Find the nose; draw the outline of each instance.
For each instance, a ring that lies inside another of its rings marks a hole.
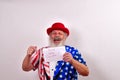
[[[55,36],[59,36],[58,32]]]
[[[56,33],[55,36],[60,36],[60,34],[58,33]]]

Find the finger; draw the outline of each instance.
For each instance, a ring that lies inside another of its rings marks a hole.
[[[30,46],[30,50],[36,51],[37,47],[35,46]]]
[[[70,54],[66,52],[63,56],[66,56]]]
[[[65,57],[71,57],[73,56],[69,53],[66,53],[62,56]]]
[[[37,51],[37,46],[34,46],[35,51]]]
[[[62,59],[66,62],[70,62],[71,60],[71,58],[67,58],[69,57]]]
[[[27,54],[32,55],[37,49],[37,47],[35,46],[30,46],[27,51]]]

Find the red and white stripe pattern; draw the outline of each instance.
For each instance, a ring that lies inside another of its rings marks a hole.
[[[35,53],[33,54],[31,58],[31,62],[34,67],[34,70],[38,68],[38,72],[40,80],[47,80],[47,78],[48,75],[49,80],[50,78],[50,72],[49,63],[44,61],[44,57],[42,56],[44,56],[42,50],[44,49],[42,48],[40,49]],[[45,75],[46,72],[47,75],[47,76]]]

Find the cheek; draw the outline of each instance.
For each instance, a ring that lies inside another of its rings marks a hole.
[[[54,39],[55,36],[54,35],[50,35],[50,38],[53,39]]]
[[[64,36],[61,37],[63,41],[64,40],[67,38]]]

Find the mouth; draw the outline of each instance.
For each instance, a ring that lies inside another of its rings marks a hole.
[[[57,37],[56,38],[55,36],[54,41],[61,41],[61,38]]]

